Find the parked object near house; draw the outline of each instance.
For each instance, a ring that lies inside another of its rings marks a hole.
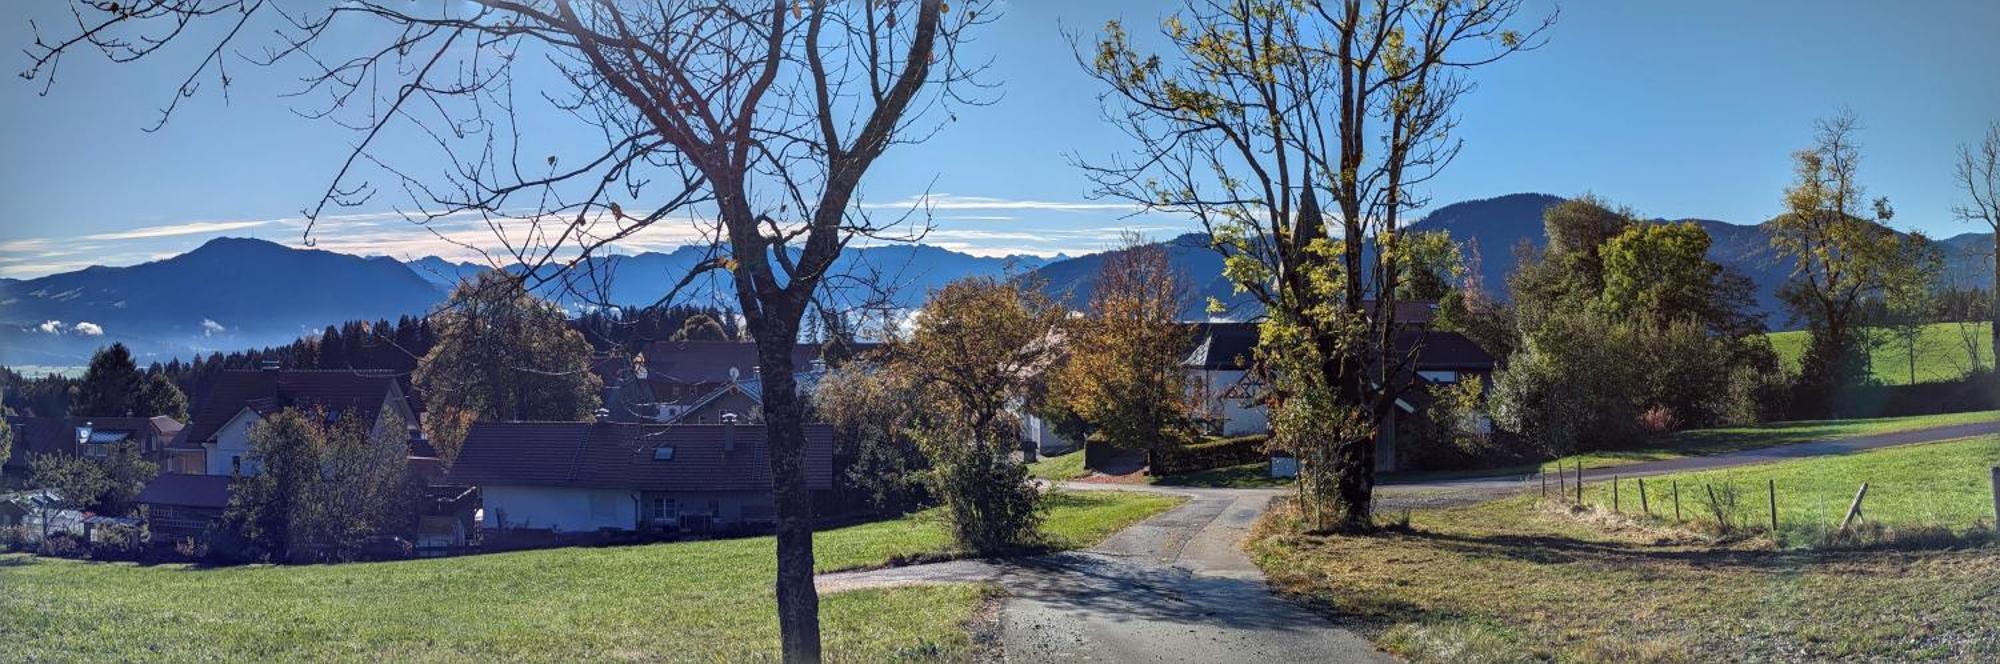
[[[483,497],[483,527],[490,531],[535,531],[551,533],[632,532],[699,532],[770,527],[775,517],[766,433],[762,425],[715,424],[660,425],[607,422],[507,422],[474,424],[449,475],[452,483],[478,487]],[[807,425],[804,467],[809,489],[818,491],[832,488],[832,429],[826,425]]]

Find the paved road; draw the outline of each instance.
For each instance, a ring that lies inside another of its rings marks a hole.
[[[1010,592],[1000,611],[999,636],[1005,659],[1012,662],[1089,661],[1124,662],[1248,662],[1271,661],[1359,662],[1392,661],[1361,637],[1269,592],[1261,572],[1242,551],[1240,544],[1272,498],[1290,489],[1205,489],[1136,485],[1065,483],[1067,489],[1147,491],[1189,496],[1185,504],[1116,534],[1092,550],[997,561],[971,560],[819,576],[821,592],[931,582],[968,581],[998,583]],[[2000,423],[1984,423],[1789,445],[1719,455],[1622,465],[1616,473],[1626,477],[1712,469],[1999,433]],[[1501,497],[1534,487],[1533,474],[1389,484],[1378,489],[1378,510],[1386,511],[1471,502]]]
[[[1115,535],[1090,551],[1061,553],[1007,561],[965,561],[822,576],[817,580],[823,592],[936,581],[975,581],[997,583],[1009,591],[999,615],[999,639],[1008,662],[1268,662],[1273,661],[1392,662],[1360,636],[1269,592],[1261,572],[1240,549],[1243,538],[1278,490],[1171,489],[1144,486],[1073,485],[1078,489],[1142,490],[1189,496],[1189,502]]]

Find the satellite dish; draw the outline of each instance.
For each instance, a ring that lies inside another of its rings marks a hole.
[[[728,374],[731,381],[734,382],[738,380],[740,375],[739,369],[730,366]]]

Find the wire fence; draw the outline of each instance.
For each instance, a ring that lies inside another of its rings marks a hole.
[[[1540,495],[1547,500],[1601,510],[1640,520],[1732,537],[1768,536],[1784,547],[1828,547],[1975,543],[1993,540],[2000,515],[2000,466],[1980,466],[1820,468],[1778,465],[1735,470],[1634,477],[1621,476],[1615,468],[1591,470],[1573,466],[1542,474],[1538,479]],[[1873,473],[1882,479],[1865,479]]]

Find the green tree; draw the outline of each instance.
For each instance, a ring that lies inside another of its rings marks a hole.
[[[541,420],[586,421],[600,404],[602,381],[590,369],[591,348],[581,333],[567,326],[564,313],[557,305],[534,298],[514,279],[496,272],[487,272],[455,289],[447,306],[434,319],[438,340],[419,364],[413,377],[427,404],[426,433],[447,465],[455,458],[467,428],[473,421]]]
[[[1398,256],[1402,278],[1398,285],[1397,298],[1412,301],[1445,302],[1457,289],[1457,285],[1466,275],[1465,259],[1460,247],[1446,231],[1408,232],[1401,244],[1401,252]]]
[[[1898,255],[1890,264],[1884,275],[1881,329],[1886,340],[1895,344],[1907,358],[1908,384],[1915,384],[1918,352],[1927,327],[1938,320],[1938,294],[1944,270],[1943,250],[1921,233],[1912,233],[1896,246]]]
[[[13,417],[14,411],[9,407],[0,403],[0,463],[3,463],[10,458],[14,435],[13,428],[6,418]]]
[[[1137,154],[1086,167],[1101,191],[1160,212],[1199,219],[1225,261],[1225,276],[1262,306],[1265,317],[1258,359],[1274,370],[1273,444],[1292,450],[1302,462],[1298,496],[1311,528],[1322,530],[1371,530],[1376,438],[1409,380],[1396,378],[1395,317],[1405,216],[1423,204],[1408,189],[1438,174],[1453,153],[1454,104],[1469,87],[1465,71],[1535,45],[1553,16],[1522,31],[1513,28],[1524,4],[1518,0],[1374,3],[1354,0],[1308,4],[1270,0],[1193,0],[1162,23],[1161,54],[1140,51],[1117,20],[1108,23],[1085,61],[1117,107],[1108,114],[1138,145]]]
[[[1191,340],[1187,327],[1178,320],[1184,291],[1163,247],[1128,235],[1122,248],[1106,253],[1096,279],[1087,315],[1069,325],[1068,358],[1056,369],[1051,391],[1067,408],[1111,444],[1130,449],[1149,449],[1191,441],[1193,412],[1183,360]]]
[[[916,316],[916,327],[907,339],[892,340],[885,356],[890,358],[889,371],[917,392],[909,432],[932,460],[932,493],[944,502],[960,546],[975,552],[995,552],[1031,542],[1039,521],[1038,493],[1027,481],[1026,467],[1010,458],[1020,440],[1020,423],[1011,406],[1024,403],[1038,375],[1054,363],[1067,312],[1037,290],[1022,289],[1018,284],[982,277],[956,281],[935,292]]]
[[[120,341],[95,352],[78,387],[78,394],[71,413],[78,416],[120,417],[133,415],[136,411],[136,402],[143,377],[137,368],[129,351]]]
[[[137,510],[136,498],[146,485],[159,475],[158,465],[146,459],[136,442],[127,442],[113,446],[104,457],[92,460],[101,466],[106,483],[95,498],[88,502],[93,510],[103,514],[122,515],[130,514]]]
[[[1603,314],[1583,307],[1554,311],[1533,333],[1524,335],[1524,344],[1495,375],[1491,406],[1495,421],[1549,456],[1614,446],[1638,436],[1637,419],[1643,408],[1639,374],[1647,369],[1633,361],[1638,357],[1630,327],[1616,324]]]
[[[400,531],[413,515],[408,508],[407,442],[402,424],[391,419],[386,427],[347,416],[329,419],[324,412],[288,408],[252,427],[250,438],[256,472],[237,481],[218,528],[225,555],[240,560],[284,560],[296,562],[351,559],[371,536]]]
[[[845,481],[836,488],[857,490],[871,507],[880,512],[892,512],[915,507],[923,496],[921,472],[927,463],[908,431],[917,409],[917,388],[872,361],[854,361],[834,368],[821,378],[812,394],[814,415],[831,426],[834,432],[836,467],[846,468]]]
[[[1836,399],[1844,388],[1862,382],[1868,374],[1864,332],[1865,299],[1880,292],[1897,253],[1898,236],[1883,225],[1894,215],[1885,197],[1874,200],[1871,210],[1864,210],[1864,189],[1858,181],[1860,154],[1855,138],[1859,120],[1845,110],[1837,116],[1815,122],[1815,145],[1794,153],[1796,181],[1785,192],[1786,212],[1767,224],[1774,250],[1795,264],[1791,279],[1779,293],[1792,312],[1807,323],[1809,342],[1801,362],[1800,393],[1794,403],[1818,416],[1837,410]]]
[[[51,519],[60,511],[66,509],[87,509],[106,491],[110,483],[102,465],[93,460],[74,455],[62,454],[39,454],[30,459],[30,485],[37,488],[53,490],[58,500],[38,503],[37,514],[43,525],[42,535],[45,539],[50,533]]]
[[[186,396],[164,372],[156,371],[147,374],[140,387],[136,402],[136,414],[149,417],[164,415],[180,421],[186,421],[188,417]]]

